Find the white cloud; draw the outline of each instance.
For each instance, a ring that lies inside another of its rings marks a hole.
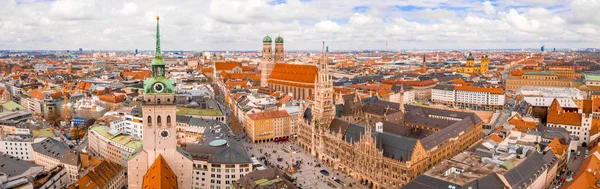
[[[578,27],[577,32],[584,34],[586,34],[593,35],[598,34],[597,30],[593,28],[590,26],[584,26],[586,27],[579,28]]]
[[[456,18],[456,13],[448,10],[440,9],[424,9],[426,10],[414,11],[415,12],[410,14],[412,15],[410,17],[414,19],[420,20],[425,19],[438,20],[444,22],[450,22],[455,20]]]
[[[487,14],[494,14],[496,12],[495,8],[490,1],[485,1],[484,3],[483,1],[484,12]]]
[[[499,0],[474,4],[472,0],[427,0],[381,1],[348,0],[342,1],[316,0],[307,1],[291,0],[278,5],[269,4],[270,0],[183,0],[175,1],[161,0],[150,2],[143,0],[78,0],[30,1],[0,0],[0,49],[114,49],[123,50],[154,48],[155,17],[158,12],[160,16],[163,49],[207,50],[259,50],[261,38],[268,34],[272,36],[282,35],[286,42],[286,50],[320,49],[320,41],[325,40],[331,49],[370,49],[385,48],[386,41],[391,49],[434,48],[521,48],[554,43],[558,47],[596,47],[600,42],[600,0],[574,0],[570,1],[550,0]],[[411,11],[398,11],[396,6],[412,6],[417,8]],[[355,13],[352,9],[358,6],[368,6],[365,12]]]
[[[49,11],[50,15],[56,16],[60,19],[75,20],[83,19],[87,19],[91,18],[94,14],[94,8],[93,1],[75,0],[58,0],[52,3]]]
[[[377,22],[376,18],[375,18],[371,15],[367,15],[359,13],[356,13],[349,19],[349,23],[353,25],[364,25],[371,24]]]
[[[131,2],[127,2],[126,4],[125,2],[123,7],[119,12],[120,14],[124,16],[130,16],[138,12],[138,7],[136,3]]]
[[[317,31],[324,32],[335,32],[339,31],[341,27],[335,22],[334,22],[330,20],[323,20],[325,21],[321,21],[316,24],[315,23],[315,28]]]
[[[519,13],[514,9],[510,9],[508,13],[501,13],[501,19],[517,29],[517,30],[528,31],[533,31],[539,29],[540,25],[540,23],[538,20],[532,19],[527,18],[525,15]]]
[[[570,15],[574,22],[581,23],[589,23],[591,22],[596,24],[600,24],[600,1],[594,0],[576,0],[569,4],[569,6],[572,10],[572,14]]]
[[[112,28],[106,28],[103,30],[103,34],[110,34],[114,32],[114,29]]]

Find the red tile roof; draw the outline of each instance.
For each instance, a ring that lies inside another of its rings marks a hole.
[[[135,80],[137,79],[142,80],[150,77],[151,76],[151,72],[149,71],[139,71],[127,72],[123,71],[125,72],[121,72],[121,76],[128,79]]]
[[[124,102],[126,98],[125,97],[127,96],[123,95],[105,94],[106,95],[101,95],[99,98],[99,100],[106,102],[115,103],[119,103]]]
[[[582,119],[582,115],[580,113],[570,112],[566,112],[560,105],[560,104],[557,99],[554,99],[551,105],[548,109],[547,118],[547,123],[562,124],[566,125],[581,126]]]
[[[109,161],[105,160],[99,164],[95,167],[91,169],[88,173],[75,182],[79,185],[79,189],[88,189],[103,188],[108,187],[110,182],[119,182],[118,179],[119,173],[123,172],[123,168],[114,163]]]
[[[286,95],[287,96],[282,97],[279,101],[278,104],[284,104],[284,103],[289,101],[293,99],[291,97]]]
[[[79,82],[75,87],[75,89],[87,91],[92,85],[91,83],[87,82]]]
[[[553,137],[555,138],[549,143],[547,147],[551,149],[553,153],[558,155],[562,155],[565,150],[566,150],[566,146],[561,144],[557,137]]]
[[[294,85],[304,87],[309,87],[314,86],[318,72],[317,66],[312,65],[308,65],[286,64],[276,64],[269,78],[269,83],[277,83],[287,85]]]
[[[165,159],[160,154],[154,162],[145,175],[144,176],[142,189],[178,189],[177,180],[177,176],[169,166]]]
[[[516,114],[509,118],[508,122],[515,127],[516,130],[522,132],[526,132],[533,131],[537,130],[537,124],[540,123],[536,120],[537,121],[528,121],[524,120],[522,116],[520,114]]]
[[[225,70],[231,70],[241,65],[237,62],[216,62],[215,65],[216,70],[220,71]]]

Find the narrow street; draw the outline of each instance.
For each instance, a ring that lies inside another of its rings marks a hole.
[[[580,167],[583,160],[584,159],[586,158],[585,153],[586,148],[584,147],[579,147],[578,150],[582,153],[579,155],[577,155],[577,151],[573,153],[567,163],[567,169],[560,175],[557,175],[557,177],[549,187],[551,189],[559,187],[563,185],[567,182],[566,179],[568,178],[567,174],[570,170],[571,174],[571,177],[572,175],[573,177]],[[561,183],[561,178],[565,177],[565,179],[564,183]],[[558,170],[558,174],[561,174],[559,173],[563,170]]]

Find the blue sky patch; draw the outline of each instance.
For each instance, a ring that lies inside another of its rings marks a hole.
[[[352,11],[356,13],[365,13],[371,8],[368,6],[356,6],[352,8]]]
[[[286,4],[287,2],[287,0],[273,0],[268,3],[271,5]]]
[[[420,7],[412,5],[405,6],[401,6],[398,5],[394,6],[392,8],[393,11],[408,11],[408,12],[417,10],[421,10],[425,9],[424,7]]]
[[[349,22],[349,18],[336,18],[334,19],[330,19],[330,20],[339,24],[347,24]]]

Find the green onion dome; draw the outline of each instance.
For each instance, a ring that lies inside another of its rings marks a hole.
[[[263,39],[263,43],[271,43],[272,41],[271,37],[267,35],[267,37],[266,35]]]

